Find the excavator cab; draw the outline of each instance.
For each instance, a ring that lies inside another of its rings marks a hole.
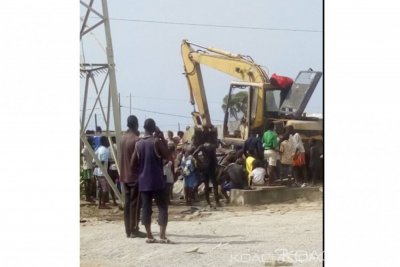
[[[259,83],[243,82],[232,82],[230,86],[229,93],[224,102],[225,113],[223,131],[223,138],[231,144],[239,144],[248,137],[250,131],[261,134],[265,131],[264,126],[267,121],[273,121],[278,128],[282,128],[286,125],[292,125],[305,136],[316,136],[322,132],[322,121],[304,121],[310,118],[303,117],[303,113],[323,73],[309,70],[307,71],[300,71],[290,89],[280,89],[276,87],[267,86]],[[265,102],[264,105],[264,113],[262,126],[255,127],[254,125],[257,118],[257,106],[259,98],[258,90],[263,90]]]

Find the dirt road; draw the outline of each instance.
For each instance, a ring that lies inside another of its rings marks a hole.
[[[123,220],[98,220],[89,217],[81,226],[81,266],[227,266],[322,266],[322,202],[295,202],[297,203],[268,205],[253,207],[226,207],[215,210],[202,209],[189,211],[186,207],[175,207],[170,214],[171,221],[168,226],[167,236],[177,244],[146,244],[144,239],[129,239],[125,237]],[[158,232],[158,226],[153,223],[152,228],[156,236]]]

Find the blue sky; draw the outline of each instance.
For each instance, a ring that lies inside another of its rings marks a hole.
[[[178,25],[129,21],[111,20],[112,39],[116,65],[117,86],[121,97],[121,112],[122,128],[125,129],[126,118],[129,114],[129,94],[132,94],[132,113],[138,117],[141,126],[146,118],[152,117],[163,130],[177,130],[179,122],[181,129],[192,124],[190,113],[193,109],[189,102],[187,83],[183,74],[183,67],[180,51],[180,44],[183,39],[206,46],[212,46],[231,52],[249,55],[259,64],[265,67],[269,72],[294,78],[300,70],[306,70],[310,67],[316,70],[322,71],[322,37],[322,1],[314,0],[284,1],[221,1],[217,0],[189,1],[170,0],[166,1],[148,0],[146,1],[108,1],[110,18],[200,24],[279,29],[292,29],[289,30],[267,30]],[[227,94],[230,83],[234,78],[203,66],[203,77],[212,119],[215,125],[224,118],[221,106],[222,98]],[[84,37],[82,44],[86,62],[105,62],[103,27]],[[305,112],[322,113],[322,95],[323,85],[321,79]],[[187,117],[168,116],[154,113],[141,111],[137,109],[168,113]],[[83,95],[83,80],[81,80],[81,100]],[[89,25],[93,25],[96,21],[90,18]],[[313,30],[315,32],[295,31],[291,30]],[[89,124],[89,128],[94,128],[94,121]],[[89,102],[95,100],[89,97]],[[100,110],[95,111],[100,116]]]

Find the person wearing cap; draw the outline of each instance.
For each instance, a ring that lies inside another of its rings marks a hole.
[[[128,238],[145,237],[145,233],[139,231],[140,203],[138,181],[138,174],[130,165],[130,160],[133,154],[136,142],[139,140],[138,121],[137,117],[133,115],[128,117],[127,122],[128,129],[122,137],[121,142],[120,165],[121,163],[120,176],[120,180],[125,188],[125,196],[124,219],[126,235]]]
[[[166,182],[163,173],[163,159],[167,160],[169,157],[169,151],[162,132],[157,128],[154,120],[150,118],[144,122],[145,135],[136,143],[134,152],[131,161],[132,168],[137,169],[138,174],[139,190],[141,196],[142,206],[142,223],[145,227],[147,234],[147,238],[146,243],[170,243],[169,239],[166,238],[166,229],[168,221],[168,197],[166,187]],[[158,219],[158,223],[160,227],[160,240],[155,239],[151,231],[152,199],[154,198],[159,210]]]

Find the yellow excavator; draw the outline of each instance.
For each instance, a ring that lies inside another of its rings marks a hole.
[[[312,138],[322,140],[323,127],[321,119],[305,117],[303,113],[310,98],[322,75],[322,72],[314,71],[310,69],[306,71],[300,71],[290,88],[284,89],[272,83],[265,70],[259,65],[255,63],[251,57],[232,53],[215,48],[207,47],[192,43],[184,39],[181,45],[181,52],[184,65],[184,74],[187,78],[190,95],[190,101],[194,108],[192,115],[195,126],[193,140],[196,146],[206,141],[217,143],[217,128],[212,125],[200,66],[205,65],[234,77],[239,80],[231,82],[228,95],[224,99],[225,116],[222,131],[222,142],[228,145],[242,145],[251,132],[263,134],[267,120],[274,122],[278,129],[291,124],[305,139]]]

